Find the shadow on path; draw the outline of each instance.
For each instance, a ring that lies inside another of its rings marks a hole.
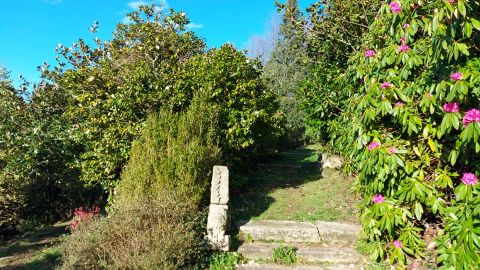
[[[231,199],[232,209],[232,217],[234,221],[249,220],[253,218],[258,217],[268,209],[276,200],[268,194],[276,190],[285,189],[292,197],[303,195],[298,193],[298,187],[309,182],[321,179],[321,174],[318,168],[317,162],[318,155],[317,151],[311,148],[301,148],[299,149],[282,152],[280,156],[264,164],[259,164],[249,172],[247,174],[246,185],[238,192],[234,192]]]
[[[9,270],[40,269],[38,270],[54,269],[54,268],[58,262],[59,254],[56,252],[52,252],[42,253],[42,250],[46,249],[58,243],[60,236],[66,233],[66,224],[56,224],[58,225],[49,226],[32,233],[11,240],[4,244],[0,245],[0,269]]]

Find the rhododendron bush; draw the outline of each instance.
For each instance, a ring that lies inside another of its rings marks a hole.
[[[447,269],[475,269],[480,262],[480,185],[478,179],[480,172],[480,1],[469,0],[439,0],[435,1],[396,1],[384,3],[368,34],[364,36],[362,49],[351,58],[351,70],[356,73],[354,81],[360,83],[357,93],[349,100],[353,105],[343,115],[357,115],[352,120],[357,137],[342,138],[355,146],[350,153],[359,171],[358,189],[364,196],[361,216],[364,233],[375,247],[371,254],[375,260],[388,259],[392,264],[407,265],[425,257],[429,253],[436,253],[436,264]],[[434,242],[425,240],[432,237]]]

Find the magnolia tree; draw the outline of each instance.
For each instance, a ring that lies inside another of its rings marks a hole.
[[[356,74],[355,83],[361,82],[358,92],[351,100],[349,115],[356,115],[355,123],[356,138],[350,138],[350,144],[356,145],[355,156],[360,173],[357,187],[364,196],[362,211],[363,230],[375,247],[371,255],[376,260],[388,258],[390,262],[402,265],[413,263],[431,253],[436,252],[436,263],[446,269],[474,269],[480,261],[480,186],[477,182],[480,175],[480,58],[480,2],[472,0],[413,1],[408,0],[390,2],[382,6],[363,43],[363,50],[351,58],[351,68]],[[434,242],[427,241],[428,236],[433,236]]]

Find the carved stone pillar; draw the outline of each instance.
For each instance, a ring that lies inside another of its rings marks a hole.
[[[214,166],[211,187],[211,195],[208,219],[207,224],[207,238],[212,249],[225,251],[229,251],[231,239],[229,235],[227,235],[229,227],[229,208],[228,204],[229,200],[229,172],[227,167],[223,166]]]

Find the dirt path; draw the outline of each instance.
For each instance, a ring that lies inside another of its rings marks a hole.
[[[25,270],[29,269],[42,270],[47,270],[54,269],[57,264],[58,264],[59,252],[56,246],[60,241],[61,236],[66,233],[66,223],[61,223],[41,229],[30,234],[15,238],[4,244],[0,245],[0,269],[9,270]]]

